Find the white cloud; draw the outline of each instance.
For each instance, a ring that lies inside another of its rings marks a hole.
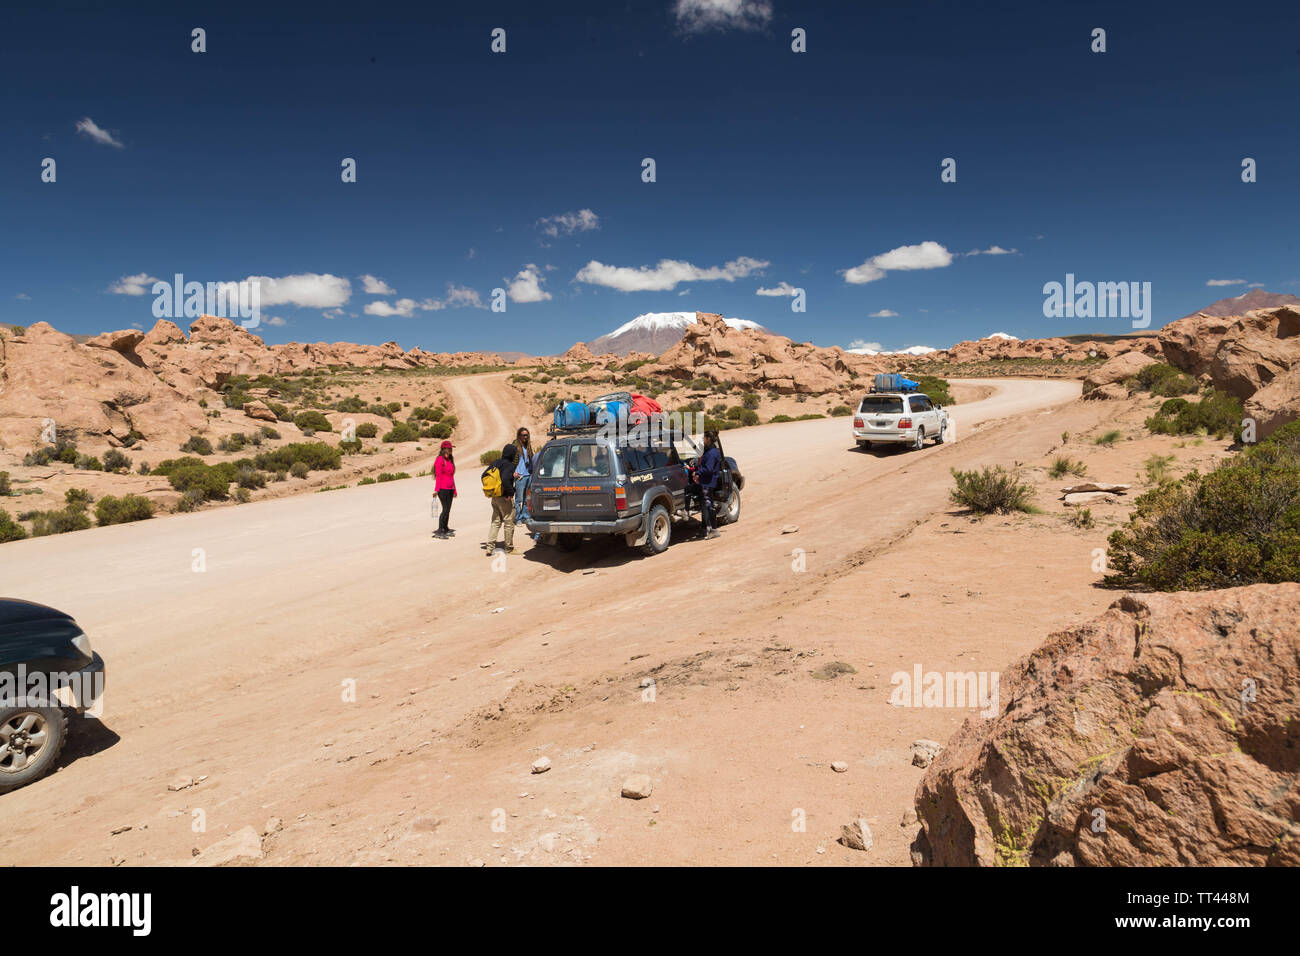
[[[876,342],[868,342],[862,339],[854,339],[849,346],[849,350],[869,351],[877,353],[883,351],[883,344]]]
[[[277,316],[271,316],[264,321],[268,326],[277,327],[283,326],[287,324],[287,322],[284,318]]]
[[[260,303],[262,307],[287,304],[300,307],[322,309],[337,308],[349,300],[351,293],[351,282],[345,278],[329,274],[303,273],[276,278],[265,276],[250,276],[244,281],[260,283]]]
[[[485,308],[477,291],[471,288],[449,284],[447,296],[445,300],[445,305],[455,308],[469,307],[478,308]]]
[[[892,310],[886,308],[870,314],[869,317],[878,317],[882,318],[891,317],[897,317],[898,313]]]
[[[340,308],[326,310],[321,314],[328,319],[335,319],[343,317],[345,314],[344,310]]]
[[[85,117],[75,124],[76,131],[103,145],[107,145],[120,149],[124,149],[124,144],[111,133],[97,125],[90,117]]]
[[[1210,287],[1230,286],[1233,285],[1246,284],[1246,280],[1242,279],[1212,279],[1207,281],[1206,285]]]
[[[363,310],[365,314],[383,317],[399,316],[410,317],[421,304],[410,298],[398,299],[392,306],[382,300],[375,301],[365,305]]]
[[[711,30],[725,31],[731,29],[754,30],[764,27],[771,20],[773,9],[770,0],[675,0],[674,12],[678,26],[686,33],[699,33]]]
[[[571,235],[576,232],[582,232],[599,229],[599,217],[592,210],[584,208],[576,212],[569,212],[539,219],[536,224],[544,234],[553,238]]]
[[[109,293],[124,295],[139,296],[144,295],[148,291],[147,287],[161,280],[143,272],[129,276],[123,276],[108,288]]]
[[[31,295],[21,292],[16,294],[14,298],[20,300],[31,300]]]
[[[792,296],[796,294],[796,288],[792,286],[786,281],[782,281],[777,286],[770,288],[761,287],[756,291],[756,295],[777,297],[782,296]]]
[[[542,277],[537,266],[531,263],[518,272],[514,279],[509,281],[507,292],[509,299],[517,303],[531,303],[549,300],[553,297],[541,288]]]
[[[655,267],[642,266],[638,268],[609,266],[592,259],[575,277],[577,281],[603,286],[622,291],[664,291],[673,289],[682,282],[720,280],[733,281],[759,271],[768,266],[770,262],[747,257],[740,257],[720,267],[700,268],[681,260],[662,259]]]
[[[1257,283],[1249,283],[1247,288],[1263,288],[1265,284],[1256,282]]]
[[[953,260],[953,254],[940,244],[933,241],[926,241],[917,245],[901,246],[870,258],[860,265],[844,271],[845,279],[849,284],[864,284],[883,278],[888,271],[909,271],[947,267]]]
[[[966,253],[967,256],[988,255],[1004,255],[1017,254],[1019,249],[1006,249],[996,244],[991,246],[987,249],[981,250],[976,249]]]
[[[360,277],[363,284],[363,290],[365,294],[380,295],[392,295],[396,291],[383,280],[370,274],[365,274]]]

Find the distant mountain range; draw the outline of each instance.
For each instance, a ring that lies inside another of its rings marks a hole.
[[[1300,298],[1294,295],[1270,293],[1260,289],[1255,289],[1238,296],[1219,300],[1206,307],[1190,313],[1186,318],[1202,313],[1216,317],[1221,317],[1241,314],[1251,310],[1278,307],[1286,305],[1293,306],[1300,306]]]
[[[687,327],[696,323],[696,312],[675,312],[647,313],[637,317],[609,333],[587,343],[587,347],[596,355],[608,353],[624,355],[634,351],[658,355],[675,345],[681,340]],[[725,318],[726,325],[736,329],[753,329],[765,332],[770,331],[752,320]]]

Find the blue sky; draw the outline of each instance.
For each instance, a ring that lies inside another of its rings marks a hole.
[[[627,3],[312,4],[299,15],[264,4],[138,6],[123,12],[60,4],[8,13],[0,45],[0,207],[4,221],[0,321],[23,324],[44,320],[74,334],[154,324],[149,278],[213,281],[274,277],[259,333],[269,341],[388,341],[435,350],[504,349],[551,354],[647,312],[701,309],[746,319],[816,344],[944,345],[1000,330],[1026,338],[1080,331],[1131,332],[1128,319],[1045,319],[1043,283],[1065,279],[1152,282],[1154,327],[1255,284],[1276,292],[1300,292],[1294,216],[1300,200],[1300,41],[1294,4],[787,3],[780,0],[639,0]],[[807,311],[792,313],[790,296],[758,294],[758,289],[804,288]],[[487,310],[493,288],[510,289],[504,314]],[[206,29],[207,53],[191,52],[191,28]],[[1258,182],[1241,182],[1242,157],[1256,159]],[[357,182],[340,181],[342,158],[357,160]],[[957,182],[940,182],[943,158],[956,159]],[[506,29],[506,53],[490,52],[493,28]],[[1106,29],[1106,53],[1090,52],[1094,27]],[[791,52],[794,28],[806,30],[807,53]],[[642,158],[655,159],[657,182],[642,182]],[[56,160],[56,182],[41,182],[43,158]]]

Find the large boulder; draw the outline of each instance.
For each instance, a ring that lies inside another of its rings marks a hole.
[[[1177,866],[1300,865],[1300,615],[1300,584],[1288,583],[1216,591],[1124,596],[1094,621],[1056,634],[1001,676],[999,712],[992,718],[970,717],[949,742],[917,788],[916,807],[922,828],[913,847],[915,861],[936,865],[1114,865]]]
[[[1215,386],[1244,399],[1270,384],[1278,375],[1300,364],[1300,311],[1289,306],[1249,313],[1237,319],[1219,342],[1208,371]]]
[[[1244,405],[1245,415],[1256,422],[1256,439],[1261,441],[1277,429],[1300,417],[1300,365],[1276,376],[1269,384],[1253,394]]]
[[[1133,351],[1119,354],[1089,372],[1084,379],[1084,391],[1088,392],[1103,386],[1122,382],[1136,375],[1145,367],[1156,364],[1154,359],[1142,352]]]
[[[1223,317],[1200,313],[1169,323],[1160,330],[1159,338],[1165,362],[1194,376],[1199,376],[1208,370],[1220,340],[1235,321],[1235,317]]]

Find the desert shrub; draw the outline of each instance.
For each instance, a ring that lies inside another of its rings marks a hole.
[[[269,426],[263,425],[260,430],[260,434],[263,439],[277,440],[280,439],[281,435],[278,430]]]
[[[451,437],[452,429],[446,422],[439,421],[427,427],[428,437],[436,439],[446,439]],[[421,431],[423,436],[424,430]]]
[[[345,413],[357,413],[362,411],[365,407],[365,402],[358,396],[354,395],[350,397],[339,401],[334,404],[334,410]]]
[[[830,411],[831,417],[845,417],[851,415],[852,411],[848,406],[842,405],[834,406]]]
[[[181,512],[191,512],[196,510],[207,500],[202,490],[198,489],[190,489],[182,494],[176,505],[176,509]]]
[[[1157,414],[1147,419],[1145,425],[1153,434],[1211,434],[1220,439],[1230,434],[1235,438],[1240,438],[1243,409],[1240,400],[1228,393],[1212,390],[1202,395],[1197,402],[1185,402],[1166,413],[1169,402],[1163,404]]]
[[[453,415],[446,415],[440,420],[440,424],[444,425],[449,429],[453,430],[458,427],[459,421],[457,416]]]
[[[711,418],[706,416],[704,426],[705,429],[724,430],[741,427],[741,423],[735,420]]]
[[[1090,529],[1095,526],[1095,521],[1090,508],[1079,508],[1072,511],[1068,518],[1069,522],[1074,526],[1081,529]]]
[[[724,414],[727,419],[739,422],[745,410],[742,406],[733,406],[729,408],[726,408]],[[717,414],[716,408],[720,406],[715,406],[715,409],[710,414]]]
[[[74,507],[84,509],[94,500],[91,494],[88,490],[80,488],[70,488],[65,491],[65,504],[70,507]]]
[[[275,415],[278,420],[284,422],[288,422],[292,421],[292,416],[287,406],[278,402],[268,401],[266,403],[268,407]]]
[[[1191,394],[1199,390],[1196,380],[1167,364],[1157,363],[1143,368],[1136,375],[1137,385],[1157,396],[1170,397]]]
[[[245,466],[238,469],[235,480],[240,488],[251,489],[257,489],[264,488],[267,483],[267,476],[265,472]]]
[[[301,461],[294,461],[289,470],[290,474],[295,478],[304,479],[310,474],[310,468],[306,463]]]
[[[34,513],[31,519],[33,524],[32,535],[38,537],[89,529],[93,524],[84,504],[68,506],[62,509]]]
[[[300,430],[320,431],[328,432],[332,431],[332,427],[327,419],[321,412],[314,410],[305,410],[298,413],[294,417],[293,422]]]
[[[251,492],[248,488],[240,487],[236,489],[235,498],[238,503],[248,503],[251,499]]]
[[[748,409],[757,409],[760,404],[760,397],[755,393],[749,392],[742,395],[741,404]]]
[[[420,437],[419,430],[415,427],[407,423],[398,422],[393,424],[393,428],[384,434],[382,440],[389,443],[396,443],[413,441],[417,441]]]
[[[405,472],[391,473],[385,473],[378,474],[377,481],[381,483],[410,478],[410,474]]]
[[[368,476],[363,478],[358,482],[358,486],[374,484],[376,483],[376,479]]]
[[[1048,475],[1053,479],[1063,478],[1066,474],[1072,474],[1079,477],[1085,476],[1087,472],[1087,466],[1081,461],[1065,456],[1057,456],[1053,460],[1048,470]]]
[[[94,506],[97,523],[102,526],[129,522],[151,518],[154,513],[154,505],[148,498],[134,494],[128,494],[119,498],[111,495],[105,496]]]
[[[717,403],[709,408],[709,414],[716,417],[721,416],[726,416],[727,410],[727,405],[724,403]]]
[[[1174,479],[1171,470],[1171,466],[1175,460],[1175,456],[1154,454],[1145,460],[1144,465],[1145,474],[1149,483],[1157,485],[1165,484]]]
[[[1176,398],[1170,398],[1161,404],[1158,414],[1167,417],[1174,417],[1191,404],[1184,398],[1174,397]]]
[[[299,463],[303,464],[310,470],[334,470],[341,467],[342,452],[339,448],[320,442],[296,442],[278,448],[259,453],[253,461],[255,467],[266,471],[291,470],[294,465]]]
[[[104,470],[101,461],[96,457],[86,454],[78,454],[74,463],[74,467],[79,470],[89,470],[100,471]]]
[[[235,433],[219,440],[217,448],[220,452],[233,453],[243,450],[247,443],[247,437],[242,433]]]
[[[211,443],[206,437],[200,436],[191,436],[185,443],[180,446],[180,451],[199,455],[210,455],[214,452]]]
[[[824,418],[825,416],[819,413],[806,413],[798,416],[793,419],[795,421],[800,421],[815,420]]]
[[[9,496],[13,494],[9,473],[6,471],[0,471],[0,496]]]
[[[1294,422],[1264,441],[1203,475],[1194,471],[1181,479],[1164,484],[1138,498],[1128,523],[1110,535],[1108,584],[1121,587],[1141,586],[1161,591],[1207,589],[1300,580],[1300,426]]]
[[[704,378],[697,378],[687,383],[687,388],[693,391],[711,391],[713,386],[711,380]]]
[[[1112,446],[1123,437],[1121,431],[1117,430],[1110,430],[1094,438],[1094,444],[1107,447]]]
[[[130,458],[116,449],[111,449],[104,454],[102,461],[104,471],[116,473],[126,473],[130,471],[132,462]]]
[[[489,466],[499,458],[501,457],[500,450],[493,449],[481,453],[479,457],[479,463],[484,466]]]
[[[362,444],[360,440],[342,440],[339,444],[340,451],[347,454],[354,454],[360,452],[362,448]]]
[[[288,470],[277,470],[273,472],[272,480],[276,482],[282,482],[287,480],[288,476]]]
[[[200,463],[181,465],[168,469],[167,475],[169,482],[174,489],[183,493],[194,492],[201,495],[201,500],[224,500],[228,495],[229,478],[223,469]]]
[[[960,471],[956,469],[951,470],[956,486],[949,496],[953,502],[981,514],[1002,513],[1017,511],[1030,511],[1033,494],[1033,488],[1020,481],[1018,475],[1000,466],[986,467],[978,471]]]
[[[375,423],[371,422],[364,422],[356,426],[355,432],[358,438],[375,438],[378,432],[378,429]]]
[[[774,416],[770,420],[771,423],[781,423],[794,421],[794,418],[785,414],[779,414]]]
[[[435,421],[435,411],[432,407],[422,406],[417,406],[410,411],[408,418],[409,420],[420,421]],[[442,416],[438,414],[438,419]]]
[[[253,396],[240,388],[232,388],[227,384],[227,390],[223,396],[223,401],[226,407],[242,409],[243,405],[255,400]]]
[[[947,379],[932,376],[910,374],[906,376],[919,383],[919,391],[926,395],[936,404],[947,406],[955,403],[950,393],[950,385]]]
[[[0,508],[0,543],[24,539],[27,537],[27,532],[21,525],[12,519],[6,510]]]

